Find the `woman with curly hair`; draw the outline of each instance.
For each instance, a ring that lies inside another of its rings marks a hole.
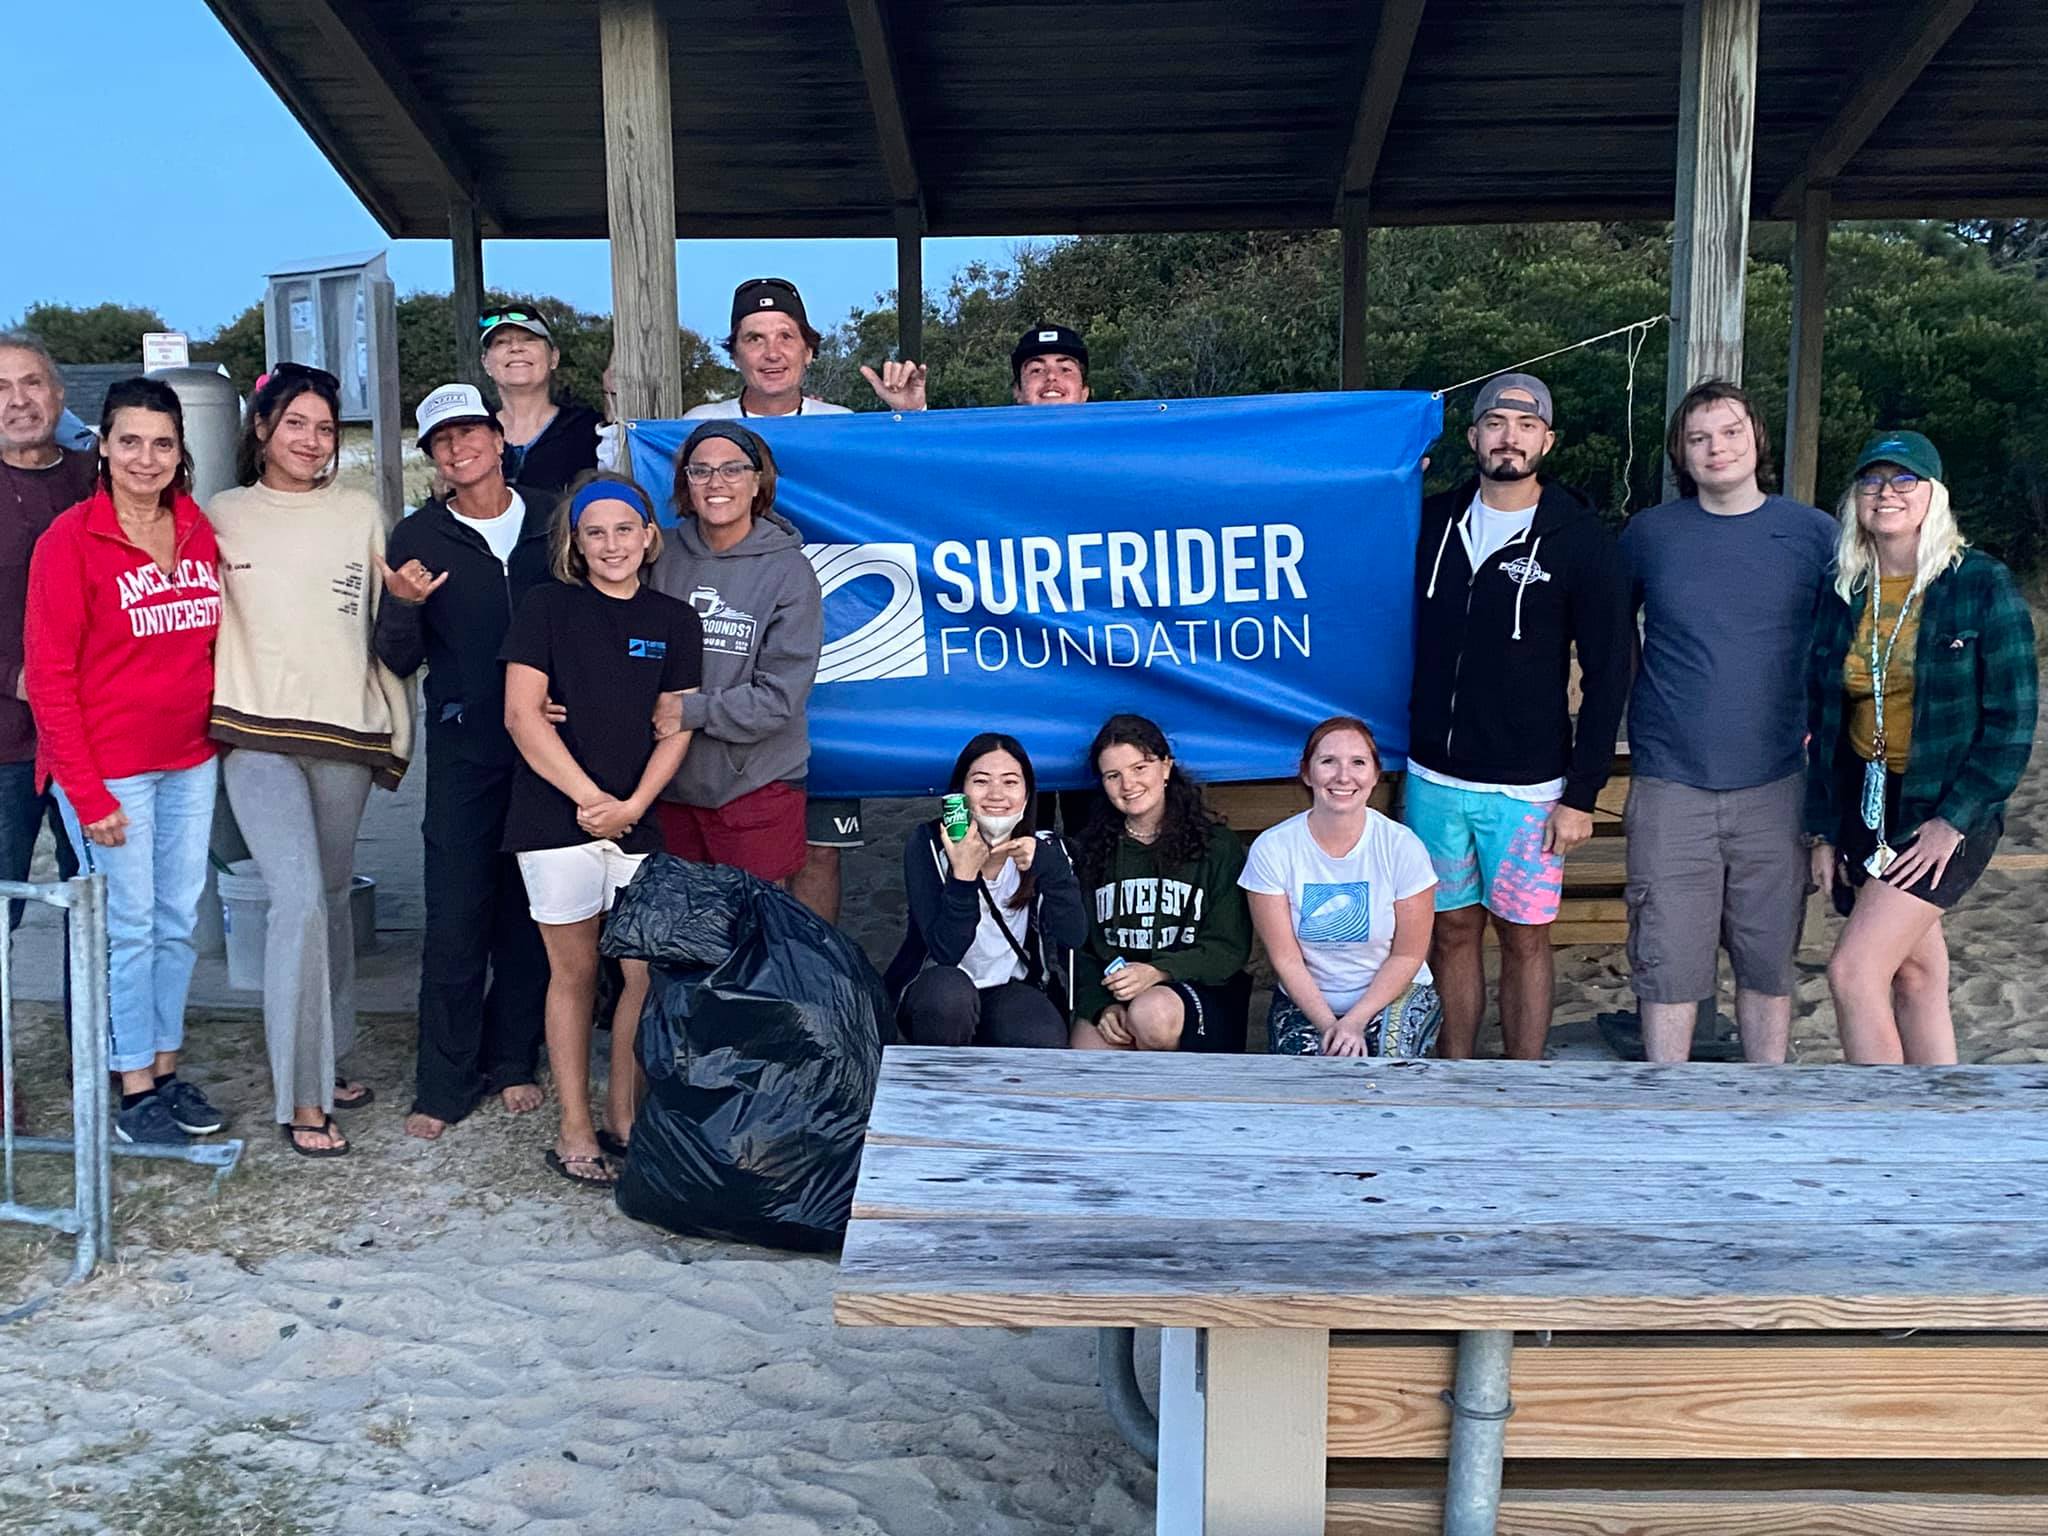
[[[1238,836],[1208,809],[1198,786],[1178,764],[1160,727],[1143,716],[1119,713],[1104,724],[1088,750],[1106,798],[1079,840],[1077,869],[1090,914],[1089,936],[1076,958],[1076,1019],[1070,1041],[1076,1049],[1236,1052],[1244,1050],[1251,985],[1246,971],[1252,928],[1239,880],[1246,854]]]

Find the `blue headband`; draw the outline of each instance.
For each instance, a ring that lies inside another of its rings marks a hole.
[[[652,525],[656,519],[651,503],[643,492],[636,485],[620,480],[602,479],[590,483],[574,494],[570,504],[569,523],[573,530],[579,524],[581,515],[588,507],[602,501],[623,501],[637,509],[645,522]]]

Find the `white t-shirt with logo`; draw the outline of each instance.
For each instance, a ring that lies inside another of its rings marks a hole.
[[[981,990],[1026,977],[1026,966],[979,895],[980,917],[972,943],[957,964]],[[985,881],[1006,926],[1020,947],[1026,943],[1031,903],[1012,909],[1008,904],[1020,886],[1021,876],[1013,860],[1006,860],[998,875]]]
[[[449,510],[457,522],[473,530],[482,537],[502,566],[509,566],[509,559],[521,536],[526,508],[522,496],[514,489],[507,510],[494,519],[479,519],[468,517],[455,510],[453,503],[449,502]]]
[[[1363,833],[1350,851],[1340,857],[1327,854],[1309,831],[1309,812],[1302,812],[1262,833],[1253,844],[1238,885],[1249,892],[1286,895],[1303,958],[1326,1003],[1340,1016],[1363,996],[1392,949],[1395,902],[1431,889],[1438,880],[1425,846],[1414,832],[1368,807]],[[1433,979],[1426,962],[1416,975],[1419,982]]]

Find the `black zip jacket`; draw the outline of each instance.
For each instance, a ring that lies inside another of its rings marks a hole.
[[[557,498],[578,475],[597,465],[598,429],[603,422],[598,412],[586,406],[565,401],[558,404],[555,415],[522,456],[509,441],[504,451],[505,471],[507,481]]]
[[[422,604],[380,603],[372,640],[377,658],[402,678],[426,666],[424,717],[434,752],[452,750],[475,761],[511,762],[516,752],[504,725],[504,668],[498,656],[517,601],[526,591],[551,579],[550,532],[555,499],[543,492],[521,487],[526,509],[521,535],[506,566],[500,564],[480,534],[458,522],[442,499],[432,498],[398,524],[389,538],[385,560],[394,569],[415,558],[434,574],[450,572],[449,579]]]
[[[1432,770],[1480,783],[1526,785],[1564,777],[1563,804],[1590,813],[1609,772],[1631,676],[1633,641],[1629,578],[1616,542],[1587,501],[1561,485],[1545,482],[1531,528],[1472,569],[1460,531],[1479,484],[1476,479],[1424,503],[1417,551],[1415,656],[1410,711],[1412,761]],[[1582,668],[1582,702],[1575,735],[1567,703],[1573,643]]]
[[[897,1000],[928,964],[956,965],[971,945],[984,912],[980,882],[955,879],[937,840],[941,832],[936,821],[914,826],[904,845],[904,873],[909,922],[905,936],[884,977],[891,1000]],[[1026,934],[1027,981],[1052,995],[1064,1015],[1067,1010],[1064,972],[1058,952],[1076,950],[1088,936],[1088,922],[1080,888],[1064,844],[1056,834],[1041,831],[1032,865],[1037,881]]]

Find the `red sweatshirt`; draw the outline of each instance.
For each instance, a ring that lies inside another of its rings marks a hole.
[[[120,807],[106,780],[196,766],[214,755],[207,728],[213,685],[213,650],[221,612],[214,531],[195,502],[180,495],[174,508],[175,555],[168,574],[123,534],[110,493],[104,488],[57,518],[33,549],[26,614],[24,682],[38,732],[37,787],[56,780],[84,825],[102,820]]]

